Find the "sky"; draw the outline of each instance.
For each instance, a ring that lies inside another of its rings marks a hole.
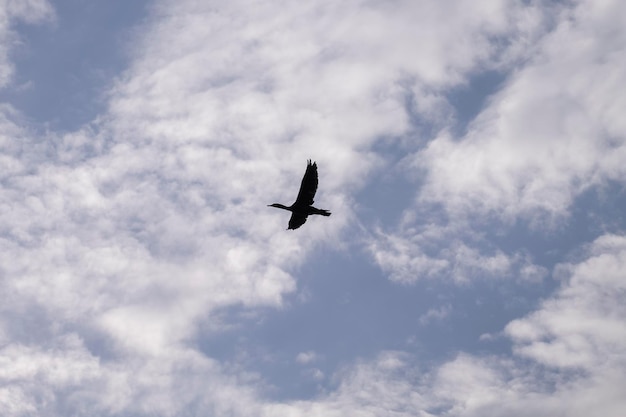
[[[622,417],[626,406],[626,107],[626,3],[619,0],[348,0],[340,2],[324,0],[152,0],[92,2],[81,0],[0,0],[0,415],[5,416],[215,416],[304,417],[445,416]],[[332,212],[330,217],[312,216],[299,230],[286,230],[290,214],[266,205],[294,202],[308,158],[317,162],[320,182],[314,205]]]

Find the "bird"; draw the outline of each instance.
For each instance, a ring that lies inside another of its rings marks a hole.
[[[287,207],[279,203],[270,204],[268,207],[275,207],[293,212],[289,221],[287,230],[294,230],[303,225],[306,221],[308,216],[315,214],[325,216],[330,216],[331,214],[328,210],[320,209],[313,207],[314,198],[318,185],[318,179],[317,164],[309,159],[307,162],[307,167],[301,183],[300,189],[296,200],[292,205]]]

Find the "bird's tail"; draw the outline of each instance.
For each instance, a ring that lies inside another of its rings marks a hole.
[[[331,212],[327,210],[322,209],[318,209],[317,215],[318,214],[325,216],[330,216],[331,214]]]

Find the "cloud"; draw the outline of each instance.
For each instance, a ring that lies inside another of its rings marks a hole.
[[[536,310],[525,317],[513,321],[506,326],[505,333],[511,339],[517,359],[510,361],[487,361],[469,357],[459,358],[447,366],[457,371],[461,362],[463,367],[480,365],[477,369],[464,371],[450,378],[440,370],[439,377],[445,376],[451,383],[451,396],[457,401],[466,397],[465,407],[459,415],[553,415],[558,412],[574,416],[582,416],[597,412],[617,416],[625,404],[615,387],[624,384],[624,339],[626,313],[620,301],[623,290],[623,268],[626,252],[626,239],[622,236],[604,235],[591,244],[584,259],[577,263],[566,265],[568,276],[559,290]],[[457,391],[458,379],[461,373],[473,378],[485,374],[484,380],[470,383],[476,394],[467,396]],[[530,365],[519,358],[527,358],[534,363]],[[534,398],[530,407],[525,399]],[[487,402],[482,395],[488,395]]]
[[[418,320],[421,325],[426,325],[435,321],[439,321],[444,319],[450,315],[452,308],[450,304],[446,304],[438,308],[433,308],[429,309],[426,313],[420,316]]]
[[[377,263],[396,281],[411,282],[453,270],[459,283],[469,276],[523,276],[536,282],[546,273],[522,247],[508,252],[499,250],[489,232],[505,236],[515,224],[529,223],[533,232],[546,235],[564,227],[577,198],[591,188],[605,186],[612,181],[623,182],[625,172],[619,160],[624,160],[626,129],[618,109],[626,105],[622,96],[614,94],[626,81],[624,50],[626,36],[621,24],[626,8],[618,2],[593,3],[584,1],[544,11],[544,20],[553,20],[551,25],[537,23],[534,30],[525,31],[536,43],[525,49],[513,48],[500,69],[506,76],[503,87],[488,98],[486,106],[469,125],[466,133],[457,138],[448,126],[441,129],[434,138],[405,161],[408,170],[421,179],[412,207],[406,209],[396,228],[374,236],[370,249]]]
[[[308,364],[317,360],[318,359],[318,355],[313,351],[309,351],[305,352],[300,352],[296,357],[296,361],[300,364]]]
[[[526,218],[538,221],[545,217],[566,216],[574,200],[584,190],[611,180],[624,180],[624,169],[616,160],[624,158],[626,127],[617,109],[625,106],[623,97],[613,93],[626,79],[623,53],[626,36],[621,28],[621,22],[626,13],[626,9],[620,2],[578,2],[575,7],[563,9],[559,15],[555,28],[539,40],[527,64],[512,73],[503,89],[494,95],[486,109],[471,123],[468,133],[458,140],[444,131],[423,150],[416,155],[418,163],[427,171],[427,179],[418,199],[423,202],[437,202],[454,215],[493,213],[505,219]]]
[[[5,416],[21,416],[34,413],[39,415],[54,416],[66,415],[87,409],[90,415],[179,415],[196,411],[213,412],[217,414],[249,415],[252,405],[258,404],[252,386],[257,385],[258,378],[243,372],[236,373],[231,370],[227,373],[214,361],[196,352],[189,350],[172,350],[160,353],[157,360],[149,356],[118,357],[112,358],[93,355],[93,346],[88,346],[79,334],[65,334],[49,339],[44,345],[11,343],[0,348],[0,379],[2,383],[0,409]]]
[[[595,241],[588,250],[594,255],[580,264],[562,266],[571,274],[568,284],[559,292],[558,297],[544,303],[541,309],[528,317],[511,322],[506,328],[506,332],[516,343],[516,353],[529,357],[547,366],[554,366],[566,368],[581,368],[588,371],[604,367],[614,359],[620,361],[622,340],[626,340],[626,327],[623,319],[626,314],[619,297],[626,289],[623,279],[626,260],[626,240],[623,236],[605,235]]]
[[[426,226],[420,229],[410,228],[394,233],[387,233],[380,231],[369,242],[369,250],[377,263],[392,281],[411,284],[423,279],[446,279],[458,283],[467,283],[476,279],[495,279],[514,278],[521,281],[538,282],[548,274],[544,267],[534,264],[532,258],[523,249],[508,254],[495,247],[485,238],[471,234],[471,225],[455,226],[440,226],[435,224]]]
[[[369,361],[361,361],[337,374],[339,388],[318,400],[266,406],[266,415],[340,415],[350,413],[365,416],[377,416],[392,412],[400,416],[432,416],[436,415],[471,416],[550,416],[561,414],[576,417],[598,413],[609,416],[620,416],[626,405],[622,388],[626,380],[626,336],[626,313],[622,301],[624,290],[623,270],[626,259],[626,237],[606,234],[591,244],[580,261],[563,266],[566,272],[560,289],[529,314],[508,324],[504,332],[513,345],[514,356],[479,356],[461,353],[453,359],[429,368],[420,365],[418,358],[404,352],[388,351]]]
[[[37,23],[54,17],[53,9],[46,0],[2,0],[0,3],[0,88],[5,87],[9,84],[14,70],[13,65],[9,56],[12,49],[19,43],[19,39],[12,27],[16,21],[22,21],[28,23]]]

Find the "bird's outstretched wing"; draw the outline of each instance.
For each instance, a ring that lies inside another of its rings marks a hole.
[[[310,206],[314,203],[314,198],[318,185],[318,177],[317,166],[315,162],[311,163],[311,160],[308,160],[306,169],[297,198],[294,205],[299,206]],[[306,219],[299,225],[303,224]]]
[[[307,219],[307,215],[304,215],[293,212],[291,216],[289,221],[288,230],[291,229],[295,230],[301,226],[305,223]]]

